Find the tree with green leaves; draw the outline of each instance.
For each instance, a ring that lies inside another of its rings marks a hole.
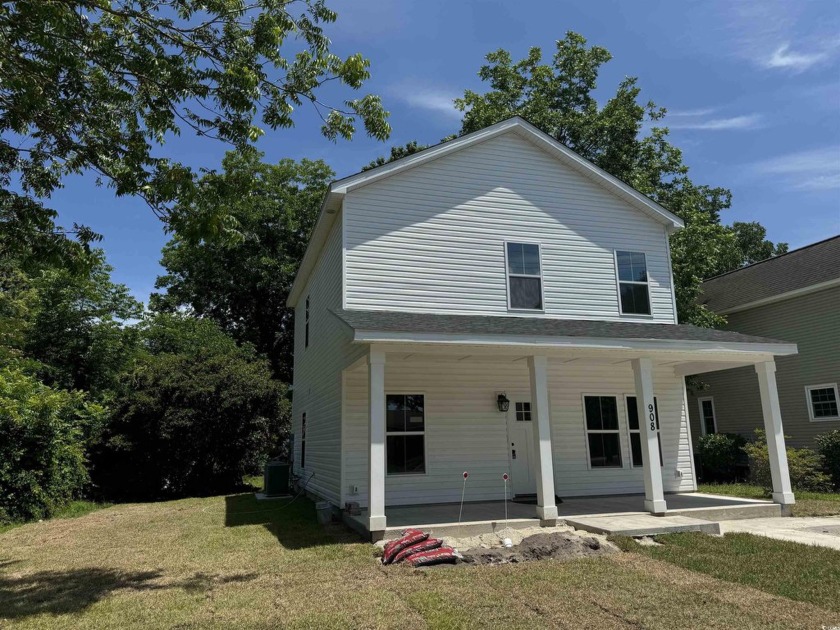
[[[198,241],[176,234],[163,250],[162,264],[168,272],[157,280],[156,287],[165,291],[152,297],[152,308],[159,311],[175,311],[185,308],[193,315],[211,319],[236,340],[252,344],[269,358],[275,377],[291,383],[293,336],[293,314],[284,304],[318,215],[321,201],[334,172],[322,161],[284,159],[274,165],[261,162],[262,154],[252,149],[239,152],[231,152],[224,158],[222,173],[207,173],[198,183],[197,193],[184,211],[196,217],[225,213],[237,223],[238,238],[222,241],[215,239]]]
[[[532,47],[524,59],[515,60],[508,51],[501,49],[487,55],[478,75],[489,87],[485,92],[468,90],[453,103],[463,114],[460,135],[476,131],[514,116],[520,116],[598,166],[652,198],[682,218],[687,227],[670,237],[679,317],[681,322],[709,326],[721,324],[723,319],[695,302],[702,279],[739,267],[765,254],[774,255],[786,250],[786,244],[774,245],[764,239],[765,233],[759,224],[737,224],[730,228],[721,223],[721,213],[731,206],[731,192],[727,189],[697,184],[691,179],[681,151],[671,143],[665,122],[666,110],[651,101],[643,101],[636,77],[627,77],[619,83],[613,95],[601,106],[595,96],[600,68],[613,57],[604,47],[589,46],[585,38],[569,31],[557,44],[552,58],[546,61],[540,48]],[[390,158],[380,158],[368,166],[373,167],[408,154],[418,143],[413,142],[401,147],[395,147]]]
[[[324,28],[338,17],[322,0],[279,1],[275,0],[81,0],[74,2],[23,0],[0,5],[0,188],[8,188],[16,179],[27,196],[47,197],[67,174],[92,171],[121,194],[140,194],[162,218],[175,225],[189,223],[188,218],[171,212],[175,199],[185,209],[196,192],[196,172],[154,151],[181,132],[220,140],[242,150],[264,133],[261,125],[273,129],[293,126],[296,109],[309,104],[322,118],[321,132],[329,139],[350,138],[360,124],[370,136],[384,140],[391,131],[379,97],[370,94],[329,104],[321,100],[324,84],[333,83],[358,91],[369,77],[369,62],[360,53],[341,58],[332,52]],[[223,229],[223,225],[190,225],[203,236]]]

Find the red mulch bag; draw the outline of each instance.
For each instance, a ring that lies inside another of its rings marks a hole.
[[[391,564],[398,553],[409,546],[428,539],[428,534],[416,529],[408,529],[403,532],[402,537],[385,545],[382,560],[382,564]]]
[[[428,566],[445,563],[454,563],[458,560],[453,549],[449,547],[441,547],[430,551],[422,552],[413,554],[407,558],[406,562],[413,567],[419,567]]]
[[[405,548],[398,553],[392,561],[394,564],[398,563],[416,553],[430,551],[443,545],[443,541],[439,539],[429,538],[425,540]]]

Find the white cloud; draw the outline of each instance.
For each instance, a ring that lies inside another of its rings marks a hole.
[[[757,114],[752,114],[721,118],[702,119],[698,113],[695,120],[681,120],[674,123],[665,122],[670,129],[701,130],[714,131],[737,130],[745,130],[754,129],[762,126],[763,119],[761,115]]]
[[[394,98],[401,101],[411,107],[428,110],[446,115],[455,119],[461,119],[462,113],[455,109],[453,100],[462,95],[446,89],[426,84],[420,81],[405,80],[388,88],[388,93]]]
[[[695,117],[708,115],[718,111],[718,108],[700,108],[702,109],[684,110],[668,110],[667,115],[669,117]]]
[[[840,189],[840,145],[838,145],[780,156],[752,164],[752,171],[759,175],[780,178],[793,188],[803,190],[831,190]]]
[[[833,46],[824,46],[822,51],[808,53],[792,51],[789,44],[785,43],[778,47],[768,58],[763,61],[763,65],[768,68],[776,68],[789,69],[797,72],[801,72],[826,61],[831,57]]]

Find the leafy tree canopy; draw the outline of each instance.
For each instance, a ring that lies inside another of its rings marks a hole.
[[[720,324],[723,319],[696,303],[696,297],[703,279],[770,255],[786,251],[786,244],[775,245],[765,239],[765,230],[757,223],[737,224],[730,228],[721,223],[721,212],[731,206],[731,192],[724,188],[697,184],[692,181],[680,150],[669,142],[669,131],[664,125],[666,110],[652,102],[641,100],[636,77],[628,77],[620,82],[614,94],[601,106],[595,96],[600,68],[613,57],[605,48],[588,45],[585,37],[570,31],[557,44],[552,58],[545,62],[541,48],[532,47],[524,59],[514,60],[508,51],[500,49],[487,55],[478,75],[489,87],[484,93],[468,90],[453,103],[463,114],[460,135],[470,133],[517,115],[559,140],[590,161],[654,199],[683,219],[687,226],[671,238],[679,321],[708,326]],[[378,158],[369,168],[412,153],[423,147],[414,142],[392,149],[390,158]]]
[[[207,173],[200,181],[196,194],[186,211],[198,217],[224,212],[236,221],[239,238],[234,241],[213,239],[198,241],[178,234],[164,247],[162,262],[168,273],[158,278],[156,286],[166,292],[152,296],[152,308],[161,311],[175,311],[186,307],[191,314],[212,319],[226,332],[241,342],[250,342],[270,359],[275,376],[287,382],[291,382],[293,337],[293,314],[284,304],[317,217],[321,201],[334,172],[322,161],[284,159],[276,164],[261,163],[262,154],[252,149],[228,153],[223,162],[223,173]]]
[[[176,223],[183,218],[171,213],[173,199],[186,203],[194,195],[196,174],[188,167],[153,153],[155,147],[184,132],[221,140],[241,149],[263,134],[260,124],[273,129],[293,126],[295,109],[310,103],[323,119],[322,132],[329,139],[350,138],[359,124],[374,138],[386,139],[391,131],[379,98],[371,94],[326,105],[319,96],[329,81],[358,91],[369,77],[369,62],[359,53],[342,58],[332,52],[324,27],[337,19],[323,0],[252,0],[80,0],[73,2],[22,0],[0,5],[0,188],[8,188],[17,178],[27,196],[48,197],[66,174],[92,170],[122,194],[141,194],[162,218]]]

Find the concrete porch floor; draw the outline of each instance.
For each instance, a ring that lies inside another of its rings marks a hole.
[[[459,503],[396,506],[386,507],[387,526],[385,537],[391,538],[407,527],[417,527],[442,535],[450,534],[471,535],[496,531],[505,527],[505,509],[503,501],[465,502],[460,527],[458,525]],[[666,494],[667,510],[666,517],[683,516],[706,521],[715,521],[750,518],[777,517],[781,515],[781,507],[773,502],[697,493]],[[650,516],[643,508],[644,497],[640,495],[609,495],[611,496],[565,498],[558,506],[558,521],[575,521],[576,517],[597,516]],[[541,521],[535,516],[536,505],[507,502],[509,528],[533,527]],[[345,520],[351,527],[364,535],[368,534],[366,509],[359,516],[345,516]]]

